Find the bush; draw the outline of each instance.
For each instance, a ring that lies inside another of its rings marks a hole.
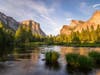
[[[92,51],[91,53],[90,51],[88,55],[92,58],[95,65],[100,65],[100,52]]]
[[[68,67],[75,69],[73,70],[79,69],[77,70],[87,71],[91,69],[92,69],[93,65],[92,59],[86,56],[85,56],[78,54],[72,53],[70,53],[66,55],[66,60],[68,64],[67,63]]]
[[[72,66],[73,68],[77,68],[79,66],[78,61],[79,54],[71,53],[70,53],[66,55],[66,60],[68,64],[68,66]]]
[[[78,58],[79,69],[81,70],[88,71],[86,70],[91,70],[93,67],[93,63],[92,59],[86,56],[80,55]]]
[[[50,52],[46,52],[45,55],[46,63],[50,63],[51,64],[56,63],[59,57],[59,53],[54,51],[48,51]]]

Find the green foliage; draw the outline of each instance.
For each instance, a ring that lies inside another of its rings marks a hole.
[[[92,59],[86,56],[85,56],[78,54],[72,53],[70,53],[66,55],[66,60],[68,64],[68,66],[73,67],[71,68],[75,69],[84,70],[82,71],[86,70],[89,70],[93,68],[93,64]]]
[[[91,52],[90,51],[88,55],[93,59],[95,65],[100,65],[100,52],[94,51]]]
[[[14,37],[13,33],[11,32],[14,32],[4,27],[4,25],[1,21],[0,23],[0,46],[7,45],[9,45],[13,43]]]
[[[72,30],[71,34],[67,35],[63,35],[65,34],[61,35],[63,34],[57,36],[55,37],[56,36],[52,37],[53,38],[48,40],[51,41],[49,40],[53,41],[54,44],[54,42],[61,43],[100,43],[100,24],[99,26],[98,24],[97,29],[93,29],[95,28],[92,26],[88,28],[88,26],[86,30],[82,29],[82,31],[80,32],[76,31],[78,32],[73,32]]]
[[[29,29],[24,28],[21,24],[16,32],[15,37],[15,42],[26,43],[30,42],[32,39],[33,38],[31,30]]]
[[[67,54],[66,54],[65,58],[66,56],[66,60],[68,64],[69,65],[73,67],[73,68],[77,68],[79,65],[78,60],[79,54],[71,53]]]
[[[31,27],[28,27],[28,28],[20,26],[16,32],[15,36],[15,40],[18,42],[28,43],[29,42],[45,42],[45,44],[52,45],[52,44],[55,45],[53,44],[57,45],[61,45],[74,46],[99,46],[100,44],[100,25],[98,25],[97,29],[94,29],[93,26],[90,28],[87,27],[87,30],[82,29],[82,31],[80,32],[76,31],[78,32],[75,32],[71,31],[73,32],[69,35],[63,35],[65,34],[61,35],[54,36],[50,35],[46,36],[42,36],[38,34],[32,34]]]
[[[71,34],[72,38],[72,42],[75,43],[80,43],[79,34],[79,32],[74,32]]]
[[[92,59],[86,56],[80,55],[78,59],[79,67],[80,70],[89,70],[93,68],[93,63]]]
[[[46,52],[45,55],[46,63],[52,64],[57,62],[57,61],[59,57],[59,53],[54,51],[48,51],[50,52]]]
[[[45,38],[46,37],[41,36],[43,35],[37,34],[33,34],[33,36],[32,41],[35,42],[44,42]]]

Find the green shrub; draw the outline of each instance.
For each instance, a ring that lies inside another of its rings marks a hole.
[[[87,56],[80,55],[78,58],[79,69],[81,70],[88,71],[86,70],[91,70],[93,67],[93,63],[92,59]]]
[[[94,51],[91,52],[90,51],[88,55],[92,58],[95,65],[100,65],[100,52]]]
[[[66,60],[68,64],[67,63],[68,67],[75,69],[74,70],[78,69],[79,70],[85,71],[86,70],[87,71],[91,69],[92,69],[93,65],[92,59],[86,56],[85,56],[78,54],[72,53],[70,53],[66,55]]]
[[[66,55],[66,60],[68,64],[68,66],[72,66],[73,68],[77,68],[79,66],[78,61],[79,54],[71,53],[67,54]]]
[[[50,52],[46,52],[45,55],[46,62],[51,64],[56,63],[59,57],[59,53],[54,51],[48,51]]]

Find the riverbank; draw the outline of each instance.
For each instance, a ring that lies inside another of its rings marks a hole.
[[[31,42],[30,43],[26,43],[22,44],[25,46],[29,46],[30,47],[34,46],[47,45],[56,45],[61,46],[74,47],[100,47],[100,43],[59,43],[57,42],[53,43],[41,42]]]

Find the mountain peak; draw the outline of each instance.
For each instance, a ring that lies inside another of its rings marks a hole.
[[[75,27],[76,26],[84,23],[84,21],[78,20],[71,20],[70,26],[73,27]]]
[[[38,34],[43,36],[47,36],[46,35],[42,30],[40,27],[40,24],[36,22],[33,20],[26,20],[21,22],[17,22],[16,20],[9,16],[6,16],[4,13],[0,12],[0,20],[4,25],[5,27],[14,31],[15,32],[18,28],[20,24],[25,26],[26,28],[31,27],[31,30],[33,34]]]
[[[38,34],[44,36],[46,35],[42,30],[40,27],[40,24],[36,22],[33,20],[24,20],[26,21],[22,21],[21,24],[27,26],[25,27],[29,27],[30,26],[33,34]]]
[[[85,31],[88,27],[90,31],[91,30],[91,26],[95,27],[93,28],[96,29],[99,24],[100,26],[100,10],[96,10],[98,11],[95,11],[91,18],[87,21],[86,22],[79,20],[72,20],[70,24],[71,25],[66,26],[64,25],[60,31],[60,34],[66,34],[67,35],[71,33],[71,31],[77,32],[75,31],[77,31],[81,32],[83,28]],[[71,28],[71,29],[70,30],[70,28]]]
[[[100,10],[96,10],[98,11],[95,11],[93,15],[88,21],[90,23],[100,24]]]
[[[96,14],[100,14],[100,10],[97,10],[93,13]]]
[[[10,30],[16,31],[19,25],[19,24],[16,20],[9,16],[6,16],[4,13],[0,12],[0,21],[6,25],[3,25],[7,28],[12,29]]]

